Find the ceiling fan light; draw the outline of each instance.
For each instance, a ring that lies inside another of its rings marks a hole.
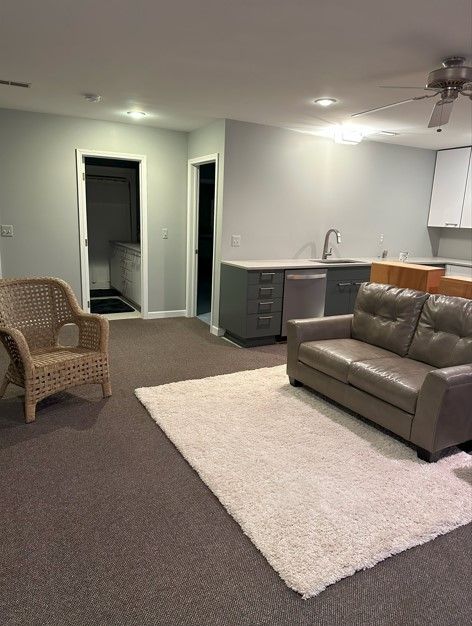
[[[363,133],[359,130],[340,127],[337,127],[334,132],[334,139],[335,143],[339,144],[352,145],[357,145],[362,141],[363,137]]]

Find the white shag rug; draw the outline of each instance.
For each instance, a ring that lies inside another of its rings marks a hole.
[[[159,425],[289,587],[308,598],[318,594],[329,585],[362,569],[368,568],[392,555],[430,540],[472,520],[472,457],[463,451],[432,464],[419,461],[413,449],[302,388],[294,388],[289,385],[284,365],[136,390],[136,395]]]

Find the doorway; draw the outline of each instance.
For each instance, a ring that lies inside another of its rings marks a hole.
[[[132,155],[115,155],[78,151],[79,208],[81,239],[82,307],[91,312],[104,315],[110,319],[147,316],[146,245],[146,207],[143,176],[143,157],[130,158]]]
[[[187,286],[187,316],[197,317],[210,327],[210,331],[213,332],[213,306],[215,279],[217,204],[217,190],[218,162],[217,155],[210,156],[189,160],[188,249]]]
[[[211,320],[211,310],[213,259],[214,233],[215,191],[216,182],[215,178],[216,166],[214,162],[199,166],[198,187],[197,245],[198,254],[197,273],[197,317],[210,326]]]

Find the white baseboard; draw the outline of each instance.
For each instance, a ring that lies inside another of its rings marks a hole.
[[[169,311],[149,311],[145,319],[161,319],[165,318],[184,317],[186,316],[186,310],[173,310]]]
[[[210,328],[210,332],[211,334],[219,337],[224,335],[225,330],[216,326],[211,325]]]

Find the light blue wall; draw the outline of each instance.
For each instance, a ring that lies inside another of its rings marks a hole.
[[[149,311],[182,310],[185,306],[187,134],[132,124],[116,123],[52,115],[0,109],[0,214],[2,223],[14,224],[15,236],[11,239],[2,238],[0,244],[4,277],[39,275],[59,276],[71,284],[76,293],[80,296],[80,271],[78,213],[75,151],[77,148],[146,155],[148,172]],[[161,238],[162,227],[168,228],[169,237],[166,241]]]

